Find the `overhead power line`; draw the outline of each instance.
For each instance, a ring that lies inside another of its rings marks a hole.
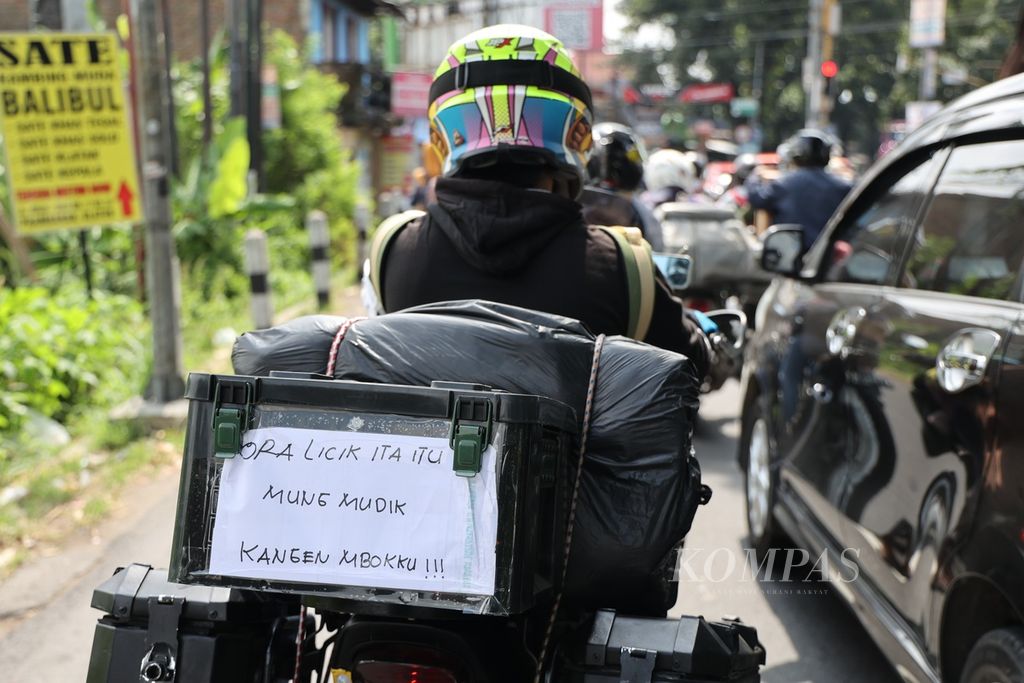
[[[891,33],[903,30],[907,25],[908,21],[901,19],[889,21],[849,25],[844,25],[838,37],[840,41],[843,35],[858,35]],[[749,43],[782,41],[805,37],[808,31],[804,28],[800,28],[749,34],[746,38]],[[991,17],[999,19],[1013,20],[1017,18],[1016,10],[1012,12],[997,12],[990,14],[963,15],[952,17],[946,20],[946,25],[959,26],[972,24],[981,19]],[[678,39],[678,45],[693,48],[700,48],[731,45],[736,42],[734,36],[725,37],[693,41],[686,39]]]

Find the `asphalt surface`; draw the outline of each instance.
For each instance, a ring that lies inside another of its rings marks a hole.
[[[756,626],[768,653],[762,679],[766,682],[885,683],[899,679],[838,596],[821,584],[790,585],[758,582],[738,568],[728,572],[729,553],[742,560],[745,535],[742,479],[735,465],[739,388],[733,382],[705,400],[696,446],[706,482],[715,490],[710,505],[701,508],[687,542],[692,578],[685,573],[674,614],[702,614],[711,619],[735,615]],[[126,496],[120,503],[121,513],[90,538],[79,539],[59,554],[31,562],[0,587],[0,681],[84,681],[87,671],[93,627],[99,613],[89,607],[92,590],[118,566],[135,561],[166,567],[173,524],[177,478],[167,471]],[[702,576],[704,567],[710,568],[710,576]]]

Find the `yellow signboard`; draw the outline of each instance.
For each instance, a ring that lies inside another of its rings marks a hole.
[[[133,141],[125,97],[115,34],[24,33],[0,33],[0,129],[3,135],[15,222],[22,233],[76,228],[138,220],[142,212]]]

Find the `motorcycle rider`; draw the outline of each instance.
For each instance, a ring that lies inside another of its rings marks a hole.
[[[435,186],[436,198],[425,214],[400,219],[392,236],[377,247],[377,292],[381,311],[389,312],[438,301],[479,298],[572,317],[585,323],[596,333],[625,334],[630,326],[631,307],[626,258],[616,238],[607,231],[585,224],[577,198],[583,186],[590,151],[593,110],[590,91],[561,41],[543,31],[522,25],[497,25],[478,30],[453,44],[435,73],[428,110],[433,147],[442,162],[442,175]],[[707,337],[658,274],[645,342],[689,356],[701,378],[707,374],[712,352]]]
[[[580,201],[583,206],[584,219],[590,224],[635,226],[640,228],[643,235],[655,252],[663,251],[664,245],[661,225],[650,210],[635,193],[640,189],[644,178],[644,168],[646,153],[642,142],[629,127],[620,124],[604,122],[595,125],[592,132],[593,146],[587,166],[591,186],[584,189]],[[608,211],[609,207],[621,203],[623,216],[616,216]],[[626,201],[616,202],[608,201],[614,196]]]
[[[745,225],[752,225],[754,221],[753,211],[750,206],[746,185],[746,181],[756,169],[758,165],[756,155],[752,153],[745,153],[738,156],[735,160],[731,180],[728,188],[716,202],[716,205],[733,210]]]
[[[851,184],[827,172],[826,168],[831,158],[833,143],[828,134],[812,129],[803,129],[785,143],[788,157],[795,169],[770,183],[764,183],[755,172],[746,184],[750,206],[770,212],[776,224],[799,224],[803,229],[804,249],[810,248],[835,210],[851,189]]]
[[[688,200],[698,191],[700,186],[696,165],[687,154],[676,149],[666,148],[654,152],[647,161],[644,170],[644,179],[647,190],[641,197],[650,209],[654,209],[665,203]]]

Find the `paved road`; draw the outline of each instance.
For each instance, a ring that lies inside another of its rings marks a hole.
[[[0,588],[0,679],[7,681],[84,681],[90,651],[93,625],[98,613],[89,607],[92,589],[108,576],[114,567],[136,561],[166,566],[174,513],[176,477],[167,472],[125,498],[123,515],[99,531],[98,537],[81,540],[59,556],[44,559],[23,570]],[[683,582],[676,613],[701,613],[711,618],[735,614],[757,627],[769,655],[762,679],[768,683],[796,683],[806,681],[826,683],[886,683],[897,678],[844,605],[828,590],[797,594],[743,580],[739,571],[723,582],[724,565],[712,565],[712,577]],[[710,505],[701,509],[687,543],[690,553],[701,553],[691,564],[699,573],[706,557],[718,549],[720,559],[726,556],[722,548],[741,556],[744,531],[741,479],[734,463],[738,390],[732,383],[705,401],[697,447],[707,483],[715,490]]]
[[[177,474],[168,469],[126,495],[119,503],[120,514],[90,537],[74,540],[61,554],[39,559],[19,569],[0,589],[0,680],[14,682],[84,681],[88,667],[94,626],[101,613],[90,608],[93,589],[111,575],[116,567],[136,562],[167,567],[176,506]]]

